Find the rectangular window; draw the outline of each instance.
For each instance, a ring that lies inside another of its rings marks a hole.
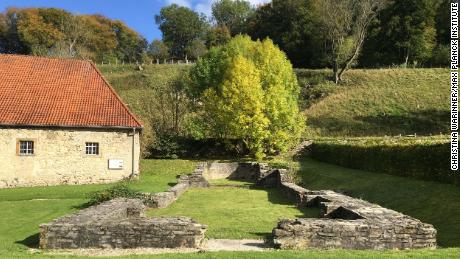
[[[34,142],[32,141],[19,141],[19,155],[33,155],[34,153]]]
[[[95,142],[86,142],[86,154],[89,155],[98,155],[99,153],[99,143]]]

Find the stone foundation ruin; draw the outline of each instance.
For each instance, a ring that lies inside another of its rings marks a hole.
[[[209,187],[209,183],[202,175],[202,171],[199,166],[192,174],[180,176],[178,183],[166,191],[152,194],[144,193],[142,199],[116,199],[82,210],[77,213],[59,218],[49,223],[40,225],[40,248],[53,249],[98,248],[200,248],[204,239],[204,234],[206,230],[206,226],[198,223],[187,217],[171,217],[151,218],[145,216],[146,205],[152,208],[166,208],[190,187]]]
[[[158,248],[199,248],[202,244],[206,227],[186,217],[152,218],[144,216],[146,205],[155,208],[166,208],[189,188],[204,188],[209,187],[208,179],[226,179],[253,181],[258,188],[277,188],[298,206],[316,206],[320,208],[320,218],[281,219],[272,231],[274,247],[282,249],[336,248],[351,249],[393,249],[436,248],[436,231],[432,225],[424,223],[411,217],[366,201],[354,198],[329,190],[314,191],[305,189],[291,181],[285,169],[272,169],[265,163],[242,162],[244,163],[201,163],[192,174],[180,176],[176,185],[163,192],[152,194],[146,193],[144,199],[115,199],[80,211],[72,215],[59,218],[49,223],[40,225],[40,247],[55,249],[88,248],[137,248],[141,247]]]
[[[154,208],[165,208],[177,200],[187,189],[192,188],[204,188],[209,187],[209,183],[203,175],[203,171],[201,166],[198,166],[192,174],[186,175],[181,175],[178,180],[178,183],[164,192],[154,193],[155,194],[145,193],[144,196],[144,200],[149,207]]]
[[[414,218],[363,200],[357,199],[330,190],[314,191],[308,190],[291,182],[285,169],[270,169],[265,163],[209,163],[202,165],[204,176],[209,179],[227,178],[231,179],[256,180],[256,186],[267,188],[277,188],[298,206],[316,206],[320,208],[320,218],[281,219],[273,230],[273,242],[276,248],[287,249],[305,249],[312,248],[331,249],[400,249],[423,248],[436,248],[436,230],[432,225],[424,223]]]
[[[138,248],[142,247],[157,248],[199,248],[204,239],[204,235],[206,227],[186,217],[152,218],[143,216],[146,208],[141,200],[137,199],[121,199],[108,201],[96,206],[90,207],[72,215],[59,218],[49,223],[40,225],[40,248],[53,249],[98,248]]]

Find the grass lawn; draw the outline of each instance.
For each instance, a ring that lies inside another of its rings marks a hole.
[[[460,191],[458,187],[438,183],[426,182],[342,168],[309,160],[304,160],[298,164],[304,179],[310,188],[319,189],[323,188],[347,190],[351,195],[367,199],[419,218],[426,222],[435,224],[439,231],[439,241],[442,246],[460,246],[459,235],[459,218],[460,212],[459,203]],[[188,214],[201,222],[209,225],[208,237],[262,237],[272,229],[278,217],[292,217],[304,215],[309,212],[300,211],[290,205],[275,191],[240,188],[217,187],[211,190],[199,189],[187,191],[175,205],[159,213],[179,211],[184,204],[191,204],[190,208],[186,208]],[[105,188],[111,185],[84,185],[82,186],[68,186],[21,188],[0,190],[0,258],[47,258],[51,257],[42,253],[31,255],[28,251],[28,246],[34,246],[38,240],[38,225],[49,221],[57,217],[76,211],[76,207],[86,202],[86,196],[88,192]],[[401,258],[405,257],[420,258],[435,258],[460,257],[460,248],[430,250],[403,251],[347,251],[343,250],[325,251],[316,250],[304,251],[234,252],[201,253],[197,254],[176,254],[141,256],[131,256],[130,258],[310,258],[354,258],[358,257],[369,258]],[[132,183],[133,188],[144,191],[163,191],[176,181],[176,175],[192,171],[196,163],[192,161],[178,160],[144,160],[141,165],[143,173],[140,180]],[[220,181],[216,183],[227,184],[232,182]],[[207,216],[200,208],[210,212]],[[235,220],[233,216],[240,216],[240,220]],[[250,227],[244,221],[251,223]]]
[[[280,218],[313,217],[319,217],[319,210],[314,208],[307,208],[300,210],[288,200],[276,189],[266,190],[231,187],[214,187],[203,189],[193,189],[188,191],[179,198],[176,202],[166,209],[154,209],[150,210],[149,215],[158,216],[188,216],[209,227],[205,235],[210,238],[219,238],[236,239],[249,238],[260,239],[268,236]]]
[[[364,199],[417,218],[424,222],[433,224],[438,231],[437,240],[439,245],[443,247],[456,247],[460,246],[460,187],[453,185],[427,181],[415,180],[411,178],[401,177],[378,173],[373,173],[365,171],[349,169],[329,164],[323,163],[310,159],[302,159],[297,165],[300,170],[300,175],[306,188],[311,189],[332,189],[344,191],[351,196]]]
[[[77,207],[88,201],[86,197],[89,192],[104,189],[110,186],[110,184],[102,184],[100,185],[60,186],[5,189],[0,189],[0,258],[27,257],[27,252],[28,246],[33,246],[37,244],[38,240],[38,228],[39,224],[48,222],[55,218],[65,215],[77,210]],[[136,181],[131,184],[134,189],[149,192],[156,192],[163,191],[169,188],[170,183],[176,183],[176,175],[186,173],[192,172],[195,166],[195,162],[183,160],[143,160],[141,164],[142,173],[139,181]]]

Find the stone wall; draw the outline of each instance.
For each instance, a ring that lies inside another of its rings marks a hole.
[[[299,186],[290,180],[286,170],[282,169],[271,169],[266,164],[250,163],[209,163],[201,166],[204,176],[211,179],[222,178],[235,179],[256,180],[256,186],[266,188],[277,188],[294,203],[299,206],[316,206],[320,208],[320,218],[282,219],[273,230],[273,242],[275,247],[283,249],[307,249],[311,248],[332,249],[399,249],[422,248],[436,248],[436,230],[432,225],[424,223],[414,218],[363,200],[357,199],[329,190],[312,191]]]
[[[328,190],[310,191],[289,181],[285,171],[280,169],[271,170],[258,180],[257,185],[268,187],[278,187],[285,195],[299,206],[318,206],[321,210],[319,219],[312,218],[282,219],[273,230],[273,242],[277,248],[286,249],[306,249],[311,248],[334,249],[399,249],[422,248],[436,248],[436,230],[432,225],[424,223],[416,219],[398,212],[358,199]]]
[[[281,220],[273,231],[275,247],[285,249],[308,249],[312,248],[331,249],[373,249],[377,250],[388,249],[432,248],[436,248],[436,232],[432,226],[410,218],[406,217],[398,220],[387,220],[379,221],[364,219],[353,220],[335,219],[326,218],[322,219],[302,218]]]
[[[145,193],[144,198],[149,207],[156,208],[165,208],[174,202],[189,188],[204,188],[209,187],[209,183],[203,176],[203,171],[202,166],[198,166],[194,173],[186,175],[181,175],[178,180],[178,183],[164,192],[154,193],[155,194]]]
[[[198,167],[202,169],[204,177],[209,180],[220,179],[243,180],[256,180],[261,176],[259,175],[268,169],[268,165],[263,163],[247,162],[235,162],[227,163],[211,162],[203,163]]]
[[[96,206],[90,207],[72,215],[59,218],[50,223],[40,225],[40,248],[49,249],[99,248],[139,248],[143,247],[147,248],[198,248],[203,243],[206,226],[198,223],[189,218],[183,217],[155,218],[149,218],[144,216],[145,208],[141,200],[131,199],[115,199]]]
[[[129,130],[100,130],[78,129],[32,129],[0,128],[0,184],[0,188],[27,186],[41,186],[65,184],[80,184],[114,182],[130,176],[132,172],[132,136],[128,135]],[[16,144],[18,140],[34,140],[34,155],[28,156],[18,156]],[[85,155],[85,142],[99,142],[100,155]],[[134,165],[135,176],[139,173],[139,157],[140,153],[139,134],[134,135],[135,145],[135,158]],[[125,162],[122,170],[108,170],[108,159],[120,159]]]

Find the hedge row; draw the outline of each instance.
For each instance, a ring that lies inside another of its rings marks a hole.
[[[249,151],[245,144],[241,141],[236,139],[214,139],[210,138],[206,139],[196,140],[184,137],[179,137],[166,134],[162,136],[158,136],[154,144],[150,147],[149,152],[151,154],[150,158],[170,158],[174,159],[179,158],[189,159],[218,158],[225,158],[229,157],[240,158],[249,154]]]
[[[311,147],[311,156],[317,160],[335,164],[346,167],[407,177],[412,177],[417,179],[435,181],[460,185],[460,172],[450,171],[450,147],[449,140],[445,138],[433,137],[419,138],[361,138],[341,140],[325,139],[315,141]]]

